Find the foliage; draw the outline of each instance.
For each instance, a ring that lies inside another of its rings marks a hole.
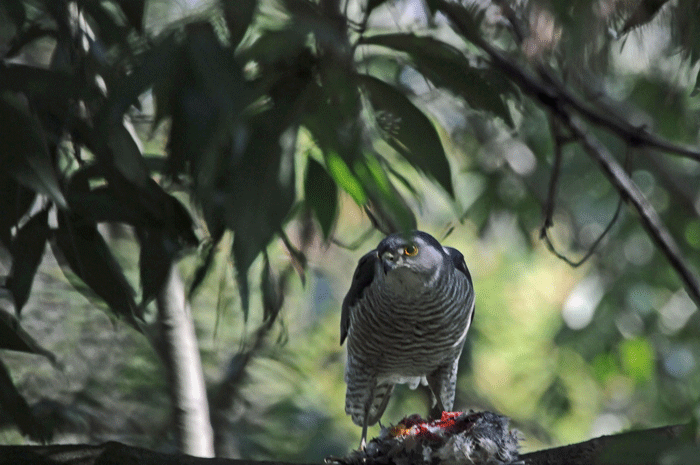
[[[700,346],[698,328],[700,290],[693,264],[700,258],[698,115],[698,2],[579,2],[468,3],[379,1],[342,3],[337,0],[217,1],[197,15],[163,25],[148,18],[157,1],[98,1],[9,0],[0,5],[0,161],[0,241],[7,266],[5,287],[17,317],[27,303],[47,243],[74,287],[138,330],[145,331],[149,304],[162,284],[171,261],[200,243],[200,266],[192,272],[192,295],[216,272],[217,254],[231,252],[243,315],[263,324],[247,351],[261,351],[279,313],[292,267],[304,277],[317,234],[326,245],[348,235],[349,198],[365,213],[369,224],[384,233],[423,226],[457,231],[451,236],[489,238],[508,231],[513,266],[499,252],[491,257],[499,274],[475,272],[479,295],[473,356],[464,358],[463,403],[503,409],[533,434],[595,415],[581,412],[583,392],[574,380],[581,375],[601,396],[596,412],[624,419],[623,425],[687,420],[698,400]],[[97,226],[103,223],[129,224],[138,241],[140,300],[126,268]],[[491,392],[479,377],[499,383],[498,374],[485,365],[487,347],[511,360],[514,372],[538,385],[525,393],[535,398]],[[533,253],[536,234],[558,255],[590,257],[574,285],[568,273]],[[528,364],[493,335],[518,326],[540,339],[529,348]],[[48,354],[11,319],[2,348]],[[165,153],[149,153],[133,125],[146,116],[152,133],[167,133]],[[261,314],[248,315],[249,297],[258,293],[248,280],[261,260]],[[298,419],[313,401],[288,397],[278,402]],[[419,24],[404,24],[395,13],[416,6]],[[512,266],[545,270],[534,284]],[[285,367],[317,368],[309,358],[287,359]],[[328,331],[316,314],[312,333],[328,342]],[[497,322],[499,308],[509,308],[515,325]],[[533,304],[528,289],[552,297],[549,302]],[[531,358],[551,354],[547,373]],[[244,358],[238,374],[264,359]],[[287,261],[269,258],[282,252],[279,240],[290,257]],[[342,390],[342,384],[326,380],[330,391]],[[332,419],[319,412],[319,425]],[[439,198],[452,206],[436,208]],[[9,380],[0,388],[15,390]]]

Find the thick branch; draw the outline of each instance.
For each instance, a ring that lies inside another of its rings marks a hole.
[[[504,73],[525,92],[537,98],[542,104],[555,110],[563,106],[568,106],[584,117],[587,121],[604,128],[614,133],[632,146],[643,146],[678,155],[700,162],[700,152],[689,147],[681,146],[649,133],[643,128],[637,127],[610,111],[602,111],[592,108],[572,93],[550,73],[540,67],[538,71],[543,79],[534,76],[510,60],[506,56],[475,33],[464,15],[468,14],[460,4],[448,2],[444,0],[438,0],[439,9],[449,18],[460,33],[475,45],[483,50],[489,57],[493,66]]]
[[[628,463],[641,464],[655,464],[662,463],[661,458],[675,447],[682,443],[681,435],[686,427],[685,425],[674,425],[645,430],[632,431],[611,436],[604,436],[592,439],[581,443],[553,448],[524,454],[520,457],[526,465],[578,465]]]
[[[642,145],[680,155],[700,161],[700,152],[675,145],[634,126],[611,113],[603,113],[591,108],[570,92],[549,73],[540,67],[540,78],[534,76],[514,63],[478,35],[470,21],[468,12],[461,5],[443,0],[438,0],[439,9],[450,19],[458,31],[468,40],[483,50],[490,58],[492,65],[505,74],[526,93],[531,95],[557,115],[567,124],[574,137],[578,138],[588,154],[601,165],[604,173],[622,196],[632,204],[640,216],[643,225],[680,276],[691,298],[700,306],[700,284],[694,272],[688,267],[675,241],[661,220],[658,214],[606,147],[587,131],[579,120],[573,117],[572,112],[576,112],[588,121],[611,131],[620,137],[633,147]]]
[[[524,465],[576,465],[625,463],[646,464],[659,464],[664,456],[678,447],[689,447],[691,440],[682,436],[687,429],[687,425],[674,425],[651,429],[635,431],[597,438],[580,443],[525,454],[520,457]],[[98,445],[4,446],[0,446],[0,465],[102,465],[125,464],[156,465],[170,464],[175,465],[293,465],[282,462],[271,462],[243,460],[197,458],[184,455],[171,455],[130,446],[115,442],[110,442]]]
[[[700,283],[695,273],[688,267],[678,246],[656,211],[622,167],[602,143],[592,135],[585,130],[580,121],[563,110],[560,115],[572,132],[579,140],[585,150],[603,169],[604,173],[620,194],[632,204],[640,216],[642,224],[675,269],[679,274],[690,296],[699,307],[700,305]]]
[[[60,445],[38,446],[0,446],[0,465],[104,465],[127,464],[152,465],[294,465],[288,463],[280,462],[224,459],[216,458],[202,458],[185,455],[173,455],[130,446],[116,442],[109,442],[99,445]]]

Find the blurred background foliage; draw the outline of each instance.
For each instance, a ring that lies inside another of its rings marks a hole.
[[[588,130],[608,148],[658,213],[693,271],[700,257],[700,156],[689,147],[698,146],[698,60],[700,56],[700,4],[696,1],[470,1],[459,11],[472,30],[453,28],[442,2],[413,0],[342,2],[335,0],[105,1],[5,0],[0,6],[0,191],[0,247],[3,277],[0,326],[2,412],[0,442],[21,444],[25,439],[83,443],[115,440],[170,452],[174,447],[166,378],[159,356],[142,334],[156,315],[152,301],[170,261],[177,258],[190,290],[219,456],[314,462],[356,446],[360,432],[344,414],[344,349],[339,346],[339,308],[358,258],[390,231],[419,227],[464,252],[477,292],[477,314],[461,363],[456,408],[490,409],[509,416],[525,436],[525,451],[628,429],[678,423],[697,418],[700,393],[700,315],[677,272],[620,193],[572,135],[546,95],[529,95],[509,73],[492,65],[478,38],[501,50],[515,66],[566,89],[593,112],[686,149],[660,151],[588,117]],[[398,389],[383,422],[427,411],[425,392]],[[574,261],[595,251],[581,266],[573,267],[556,257],[540,237],[551,205],[550,247]],[[553,175],[557,189],[553,205],[549,193]]]

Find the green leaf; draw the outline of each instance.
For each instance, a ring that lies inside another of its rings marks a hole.
[[[280,233],[281,238],[289,254],[290,260],[290,264],[298,274],[303,287],[306,283],[305,269],[308,263],[308,260],[304,252],[293,245],[283,230]],[[309,238],[304,238],[303,236],[299,239],[304,243],[308,243]],[[294,208],[291,213],[294,214]]]
[[[366,209],[373,220],[374,226],[386,234],[397,232],[404,232],[416,229],[417,224],[414,214],[398,191],[394,187],[376,157],[368,154],[365,158],[364,163],[359,161],[355,163],[354,169],[368,195],[369,201],[366,205]]]
[[[19,392],[12,381],[8,370],[4,363],[0,360],[0,407],[5,414],[17,425],[21,432],[36,441],[42,442],[46,442],[51,439],[52,433],[43,422],[39,421],[33,414],[29,406],[24,398]]]
[[[63,211],[58,212],[59,223],[54,235],[55,241],[54,252],[65,274],[69,269],[88,286],[91,291],[107,304],[114,314],[123,318],[135,328],[140,330],[137,318],[142,318],[134,298],[134,291],[126,279],[120,266],[112,254],[106,243],[94,224],[77,217],[71,217]],[[84,293],[84,289],[74,284],[75,288]],[[89,292],[86,297],[93,297]]]
[[[118,17],[110,12],[107,5],[103,2],[87,2],[81,5],[81,13],[87,15],[92,18],[99,33],[99,40],[108,46],[118,45],[125,50],[129,50],[130,48],[128,40],[130,29],[124,25],[117,22]],[[106,57],[100,56],[104,62],[99,64],[106,64]]]
[[[511,92],[510,88],[501,89],[493,85],[486,76],[487,72],[482,69],[473,67],[461,51],[445,43],[430,37],[423,37],[412,34],[397,33],[380,35],[363,38],[362,43],[383,46],[409,55],[416,69],[437,86],[444,88],[463,98],[473,109],[488,111],[499,117],[513,127],[513,122],[509,111],[501,96],[507,92]]]
[[[414,228],[416,223],[414,215],[401,196],[391,183],[378,160],[374,154],[363,155],[360,150],[361,142],[358,126],[356,122],[359,117],[359,97],[355,75],[350,76],[339,74],[334,71],[328,77],[331,82],[322,87],[312,86],[309,95],[309,112],[304,115],[304,125],[313,136],[314,140],[323,153],[326,169],[337,185],[347,192],[358,205],[365,207],[375,221],[375,226],[386,232],[402,231]]]
[[[633,29],[648,23],[653,19],[656,14],[669,0],[641,0],[632,11],[625,22],[621,30],[623,34]]]
[[[74,188],[76,184],[75,180],[80,179],[79,190],[89,192],[88,179],[96,178],[103,183],[107,180],[116,185],[127,185],[135,191],[147,188],[150,179],[146,170],[146,166],[134,141],[130,135],[124,136],[119,128],[108,128],[108,125],[103,123],[100,127],[95,128],[82,125],[76,131],[76,139],[84,144],[96,157],[99,162],[85,165],[72,176],[69,185]],[[128,133],[120,122],[116,124]],[[131,167],[134,172],[128,172]],[[136,151],[132,151],[135,147]]]
[[[372,13],[372,11],[381,5],[387,2],[387,0],[368,0],[365,14],[368,16]]]
[[[0,174],[0,244],[9,250],[11,242],[11,230],[28,211],[36,197],[36,193],[29,189],[19,184],[12,178],[5,173]]]
[[[389,144],[412,164],[424,172],[434,177],[448,193],[453,194],[453,189],[449,165],[439,136],[432,122],[402,93],[392,86],[374,77],[365,75],[358,75],[359,82],[368,93],[377,123],[383,130],[383,136]]]
[[[207,241],[202,248],[202,250],[198,255],[198,264],[193,275],[193,279],[188,294],[190,299],[193,297],[213,267],[214,259],[217,255],[218,249],[217,245],[219,241],[215,241]]]
[[[482,24],[487,13],[488,5],[478,2],[461,3],[444,0],[427,0],[428,7],[433,14],[440,11],[451,19],[456,19],[460,24],[459,33],[463,35],[469,41],[478,43],[481,39],[479,33]],[[567,5],[571,2],[555,2],[555,6],[561,4]]]
[[[288,62],[301,55],[302,51],[307,47],[307,30],[294,27],[286,27],[279,30],[270,30],[262,31],[261,36],[256,39],[252,44],[239,52],[242,62],[253,60],[265,67],[284,61]],[[273,71],[272,67],[268,67],[267,72],[269,73]]]
[[[161,230],[149,228],[138,228],[137,233],[140,244],[139,267],[142,291],[142,300],[140,306],[142,309],[155,298],[161,291],[167,280],[171,268],[179,250],[178,245]]]
[[[143,21],[145,5],[145,0],[115,0],[128,20],[131,26],[143,34]]]
[[[363,186],[359,179],[354,175],[345,162],[336,152],[329,152],[325,157],[326,165],[331,176],[339,186],[345,190],[353,199],[358,205],[363,206],[367,201],[367,195]]]
[[[251,101],[251,93],[244,79],[242,70],[230,50],[224,49],[210,24],[195,23],[188,25],[186,42],[179,47],[173,70],[173,81],[158,92],[158,118],[165,116],[164,111],[169,111],[172,119],[168,144],[169,154],[169,173],[180,174],[189,170],[201,189],[214,189],[213,181],[219,177],[224,149],[232,150],[231,157],[240,157],[249,135],[243,120],[245,109]],[[161,113],[160,104],[165,102],[165,107]]]
[[[54,354],[40,346],[21,326],[18,320],[4,309],[0,309],[0,349],[10,350],[35,354],[43,356],[49,360],[54,365],[58,364]]]
[[[294,200],[294,172],[293,155],[298,121],[301,105],[298,101],[311,76],[303,75],[298,79],[286,79],[271,86],[271,102],[268,107],[252,112],[249,107],[253,95],[240,66],[229,49],[223,47],[209,24],[197,23],[188,25],[186,42],[182,46],[176,67],[180,80],[172,87],[168,105],[173,113],[169,144],[172,173],[189,170],[195,182],[195,194],[214,240],[220,239],[225,225],[234,232],[233,254],[244,313],[248,308],[248,268],[282,226]]]
[[[243,38],[251,22],[257,7],[257,0],[220,0],[222,10],[230,35],[230,42],[234,47],[238,45]]]
[[[303,124],[313,136],[315,143],[324,152],[324,157],[328,158],[330,153],[335,153],[347,166],[362,158],[360,128],[357,122],[361,113],[360,94],[354,74],[349,74],[338,69],[325,70],[324,81],[320,86],[314,83],[310,84],[306,105],[307,111],[303,116]],[[327,159],[325,164],[332,176],[333,171]]]
[[[680,43],[680,49],[682,56],[687,57],[693,65],[700,59],[700,24],[697,20],[700,14],[700,4],[695,0],[679,0],[677,3],[677,9],[674,15],[675,24],[672,31],[677,33],[677,39]]]
[[[287,11],[296,18],[315,17],[320,17],[321,9],[313,2],[306,0],[282,0],[282,3]]]
[[[48,222],[48,209],[44,209],[32,217],[18,231],[12,242],[11,250],[13,259],[11,272],[8,281],[8,288],[12,294],[16,312],[19,315],[28,298],[36,272],[44,254],[46,243],[50,234]]]
[[[690,95],[691,97],[695,97],[700,94],[700,71],[699,69],[697,76],[696,74],[695,83],[693,89]]]
[[[110,222],[115,223],[125,223],[136,227],[160,229],[180,247],[195,245],[198,241],[194,233],[194,225],[189,213],[179,200],[167,193],[152,178],[147,178],[144,187],[135,186],[115,173],[108,170],[110,182],[106,184],[101,164],[89,164],[76,171],[70,179],[66,189],[66,193],[72,213],[94,223]],[[90,188],[91,183],[102,183],[98,187]]]
[[[288,23],[292,23],[294,28],[299,30],[306,36],[312,35],[319,48],[331,54],[345,55],[349,58],[348,52],[351,48],[345,26],[339,21],[341,13],[338,2],[334,0],[323,2],[317,2],[306,0],[281,0],[291,19]],[[342,68],[332,64],[333,67]]]
[[[135,210],[143,209],[142,215],[149,218],[147,225],[161,230],[181,248],[195,246],[199,241],[194,232],[194,224],[190,213],[176,197],[164,191],[162,187],[149,177],[144,189],[135,189],[129,185],[117,186],[120,198],[128,205],[132,205]]]
[[[263,320],[268,328],[275,321],[282,307],[284,299],[284,295],[281,291],[280,280],[274,274],[270,265],[266,252],[264,255],[264,265],[261,274],[261,287],[263,307]]]
[[[595,377],[599,382],[603,383],[607,382],[610,377],[619,374],[619,363],[616,356],[609,352],[602,352],[597,354],[596,354],[591,363],[592,371]]]
[[[655,353],[653,348],[647,339],[639,337],[638,338],[626,340],[621,343],[619,349],[622,367],[625,373],[633,378],[635,381],[640,382],[650,381],[653,377],[655,364]]]
[[[248,290],[247,272],[254,260],[266,247],[275,234],[281,229],[283,222],[289,213],[294,200],[294,173],[292,160],[297,129],[293,127],[281,132],[279,125],[287,118],[283,116],[284,110],[275,111],[260,115],[254,126],[249,143],[242,157],[234,161],[227,176],[221,180],[225,184],[217,194],[224,196],[224,212],[226,224],[234,233],[233,253],[242,304],[247,317],[248,299]]]
[[[95,88],[80,88],[75,77],[68,73],[61,71],[22,64],[0,64],[0,89],[23,93],[31,100],[41,101],[41,107],[50,109],[55,114],[65,118],[64,113],[68,112],[69,102],[74,99],[96,97]]]
[[[326,86],[311,85],[308,100],[308,107],[309,111],[304,114],[303,124],[311,134],[316,144],[322,151],[327,171],[339,187],[346,191],[358,205],[363,206],[367,201],[367,196],[361,182],[349,167],[357,160],[361,160],[359,131],[356,122],[359,115],[360,105],[359,96],[356,84],[353,79],[349,79],[345,76],[333,74],[333,83]]]
[[[120,199],[114,189],[110,186],[101,186],[94,189],[78,189],[74,183],[70,183],[66,193],[71,210],[78,215],[90,219],[96,223],[108,222],[115,223],[124,223],[136,226],[144,226],[155,223],[155,219],[149,219],[137,205],[131,205],[126,203]]]
[[[0,4],[0,8],[4,9],[7,15],[13,23],[16,28],[21,28],[24,23],[26,19],[26,10],[24,5],[22,1],[18,0],[7,0]]]
[[[59,184],[48,150],[44,136],[44,132],[38,119],[32,115],[15,99],[5,94],[0,98],[0,121],[4,121],[0,128],[0,164],[21,184],[49,197],[62,208],[66,208],[66,201],[61,191]]]
[[[556,419],[559,419],[563,417],[571,411],[572,405],[567,388],[562,379],[557,375],[541,396],[538,402],[538,406]]]
[[[338,198],[337,186],[333,179],[319,162],[312,158],[308,158],[306,177],[304,185],[305,191],[305,200],[308,206],[314,214],[320,225],[325,239],[328,239],[335,219],[337,214]]]
[[[127,179],[135,185],[142,188],[145,187],[149,180],[149,173],[139,146],[131,132],[127,129],[121,120],[115,124],[110,124],[106,131],[107,139],[107,145],[111,151],[112,161],[116,169]]]
[[[159,37],[155,44],[136,56],[135,61],[139,64],[127,76],[113,83],[99,119],[107,124],[121,123],[121,118],[128,110],[130,106],[138,104],[138,97],[152,87],[156,105],[156,116],[154,120],[154,127],[166,116],[170,113],[167,108],[169,97],[176,80],[180,78],[176,73],[175,67],[178,56],[178,44],[174,34],[164,34],[163,37]]]
[[[635,85],[630,94],[629,99],[654,117],[655,131],[669,139],[691,143],[695,140],[696,131],[695,124],[690,122],[694,116],[691,109],[687,108],[688,103],[686,90],[670,84],[660,79],[640,77],[635,80]]]

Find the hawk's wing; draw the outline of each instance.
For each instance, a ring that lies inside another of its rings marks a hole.
[[[463,254],[456,249],[451,247],[443,247],[444,251],[448,254],[454,266],[460,271],[465,274],[468,279],[470,285],[472,285],[472,279],[469,271],[466,265]]]
[[[471,307],[469,310],[471,313],[469,321],[470,326],[473,319],[475,311],[474,310],[473,286],[472,279],[469,271],[466,265],[463,254],[456,249],[451,247],[443,247],[443,248],[450,258],[452,262],[456,269],[463,273],[467,278],[469,285],[472,289]]]
[[[342,303],[340,343],[342,345],[348,333],[350,322],[350,308],[356,304],[362,296],[366,287],[370,285],[374,278],[375,268],[376,264],[379,259],[376,250],[372,250],[363,256],[359,261],[356,269],[354,273],[352,283],[350,288]]]

